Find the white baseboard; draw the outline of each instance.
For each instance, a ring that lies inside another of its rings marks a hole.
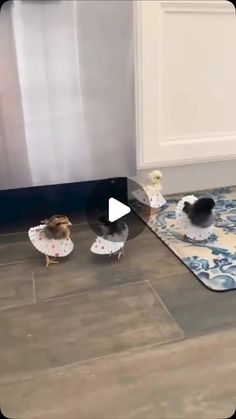
[[[207,189],[210,188],[222,187],[236,185],[236,160],[229,160],[227,161],[222,161],[188,165],[180,166],[165,167],[161,168],[164,177],[163,182],[163,194],[168,194],[182,192],[187,192]],[[153,169],[148,170],[139,170],[136,177],[132,178],[139,183],[145,183],[147,174]],[[159,168],[152,168],[157,169]]]

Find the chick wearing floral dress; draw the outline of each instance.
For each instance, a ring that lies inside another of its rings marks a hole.
[[[154,210],[158,209],[162,207],[166,204],[166,200],[165,199],[162,195],[161,193],[162,189],[162,181],[163,177],[162,173],[158,170],[153,170],[148,176],[147,183],[141,188],[136,191],[133,192],[133,195],[138,201]]]
[[[198,198],[193,195],[189,195],[182,198],[178,203],[176,207],[176,218],[178,223],[183,230],[184,235],[188,238],[195,241],[202,241],[206,240],[210,237],[213,232],[214,226],[214,214],[213,210],[215,203],[212,198]]]
[[[59,260],[56,258],[66,257],[73,251],[74,245],[70,238],[70,233],[69,226],[72,225],[67,216],[63,215],[55,215],[50,218],[43,221],[41,225],[33,227],[29,229],[28,233],[30,240],[34,246],[37,250],[45,255],[46,259],[46,268],[51,264],[59,263]]]
[[[118,259],[124,254],[124,247],[127,240],[129,231],[127,224],[120,220],[112,222],[109,221],[108,215],[106,212],[99,215],[98,226],[100,232],[99,234],[93,243],[90,249],[92,253],[99,255],[106,255],[108,256],[117,255]]]

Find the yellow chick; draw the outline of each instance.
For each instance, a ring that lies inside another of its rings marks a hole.
[[[162,181],[163,177],[162,172],[158,170],[155,170],[148,174],[148,180],[145,189],[147,193],[160,193],[162,189]]]
[[[140,202],[148,207],[151,212],[154,212],[166,205],[166,201],[164,197],[163,197],[161,193],[162,187],[162,182],[163,177],[162,173],[158,170],[153,170],[155,171],[150,172],[148,176],[147,181],[145,185],[139,189],[133,192],[132,195]]]

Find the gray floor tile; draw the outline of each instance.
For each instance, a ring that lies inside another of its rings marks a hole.
[[[4,413],[9,417],[29,419],[162,419],[206,419],[231,417],[235,408],[236,380],[236,365],[235,356],[236,336],[234,331],[178,342],[120,356],[91,361],[85,364],[38,373],[28,379],[0,386],[1,404]]]
[[[8,308],[9,307],[32,303],[34,300],[33,291],[32,272],[29,266],[20,264],[13,264],[13,265],[0,266],[0,309]]]
[[[181,341],[185,334],[190,337],[236,326],[235,292],[217,294],[205,289],[202,285],[155,235],[146,228],[141,235],[126,244],[126,255],[119,261],[92,255],[89,250],[95,235],[87,225],[80,224],[73,227],[71,232],[76,250],[59,265],[52,266],[46,271],[44,256],[39,254],[28,240],[26,233],[14,235],[0,235],[0,264],[14,263],[0,267],[0,383],[0,404],[6,416],[27,419],[110,419],[112,411],[114,419],[133,419],[196,418],[228,417],[232,413],[235,402],[236,387],[235,376],[235,330]],[[50,302],[27,305],[34,300],[32,276],[34,270],[36,295],[38,300],[54,299]],[[79,365],[67,365],[81,361],[87,361]],[[124,354],[123,352],[135,348],[140,349]],[[58,299],[54,298],[69,295],[74,296]],[[26,304],[22,307],[8,308],[8,307]],[[171,343],[163,346],[158,345],[166,342]]]
[[[40,253],[34,248],[30,242],[26,233],[19,233],[21,234],[3,235],[0,236],[0,265],[5,264],[19,262],[28,259],[36,259],[40,257]]]
[[[227,327],[235,327],[236,323],[236,292],[232,291],[221,293],[214,292],[205,288],[191,272],[184,275],[171,276],[159,281],[151,281],[152,285],[155,289],[163,301],[187,336],[191,336],[195,334],[200,334],[207,333]]]
[[[182,332],[158,300],[148,285],[144,284],[138,284],[121,287],[114,287],[101,292],[89,293],[78,296],[56,300],[46,303],[37,304],[9,310],[3,310],[0,314],[0,339],[1,343],[0,358],[0,378],[19,373],[23,374],[36,369],[43,369],[85,360],[152,344],[156,344],[177,339],[183,336]]]

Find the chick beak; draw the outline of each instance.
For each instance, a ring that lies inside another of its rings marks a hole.
[[[71,226],[73,224],[69,221],[68,220],[68,225]]]

